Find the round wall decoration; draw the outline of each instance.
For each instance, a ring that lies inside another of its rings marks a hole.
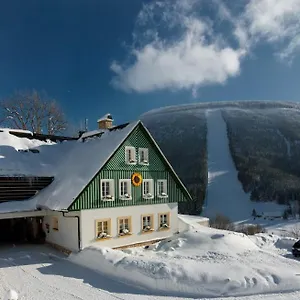
[[[142,182],[142,175],[139,173],[133,173],[131,177],[132,184],[135,186],[140,186]]]

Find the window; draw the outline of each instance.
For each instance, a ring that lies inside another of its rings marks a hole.
[[[131,227],[131,217],[122,217],[118,218],[118,234],[119,236],[123,236],[130,235],[131,233],[132,228]]]
[[[158,180],[157,183],[157,193],[158,197],[162,198],[167,197],[168,197],[167,190],[167,180]]]
[[[111,221],[110,219],[106,219],[104,220],[96,220],[96,238],[99,239],[103,239],[110,238],[111,236]]]
[[[161,213],[158,215],[159,223],[159,229],[161,230],[165,229],[169,229],[170,227],[170,213]]]
[[[113,201],[114,199],[114,180],[112,179],[103,179],[105,180],[101,180],[101,199],[104,201]]]
[[[119,182],[119,198],[123,200],[132,200],[131,189],[131,180],[129,179],[120,179]]]
[[[146,199],[152,199],[154,198],[153,183],[153,179],[144,179],[143,182],[143,198]]]
[[[53,217],[52,222],[52,229],[58,231],[58,217]]]
[[[152,232],[154,230],[153,227],[153,215],[143,215],[142,218],[142,232],[144,233],[148,232]]]
[[[128,146],[126,147],[125,148],[125,159],[127,164],[136,164],[136,151],[135,147]]]
[[[139,148],[139,164],[146,165],[150,164],[149,163],[149,152],[147,148]]]

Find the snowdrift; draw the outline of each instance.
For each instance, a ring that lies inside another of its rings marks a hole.
[[[148,249],[136,248],[120,251],[107,248],[88,248],[77,254],[71,255],[69,259],[73,262],[84,266],[123,282],[149,290],[155,293],[188,297],[236,296],[266,293],[271,293],[296,290],[300,289],[300,277],[296,275],[300,273],[300,263],[283,257],[276,253],[278,247],[284,247],[279,241],[279,236],[268,241],[265,233],[265,243],[263,243],[263,236],[252,238],[239,233],[224,231],[199,226],[191,228],[187,231],[150,247]],[[266,243],[270,246],[263,247]],[[285,243],[285,247],[290,246]]]

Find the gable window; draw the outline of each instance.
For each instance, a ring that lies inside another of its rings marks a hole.
[[[167,180],[158,180],[157,183],[157,193],[158,197],[163,198],[164,198],[168,197],[167,190]]]
[[[111,236],[111,220],[109,219],[105,219],[103,220],[96,220],[96,238],[99,239],[103,239],[110,238]]]
[[[149,152],[147,148],[139,148],[139,164],[144,165],[149,165]]]
[[[121,217],[119,218],[118,219],[118,235],[121,236],[131,235],[131,229],[132,231],[131,224],[131,217]]]
[[[101,180],[101,199],[104,201],[113,201],[114,199],[114,180],[112,179],[105,179]]]
[[[129,179],[120,179],[119,182],[119,198],[123,200],[132,200],[131,187],[131,180]]]
[[[136,162],[136,151],[135,147],[130,146],[126,146],[125,149],[125,159],[127,164],[136,164],[137,160]]]
[[[169,212],[167,213],[160,213],[158,216],[159,225],[159,229],[161,230],[165,229],[166,230],[170,228],[170,214]]]
[[[153,215],[143,215],[142,218],[142,230],[144,233],[147,232],[152,232],[154,230],[153,227]]]
[[[143,182],[143,198],[146,199],[152,199],[154,198],[153,179],[144,179]]]
[[[60,230],[59,229],[58,222],[58,217],[53,217],[52,222],[52,229],[56,231]]]

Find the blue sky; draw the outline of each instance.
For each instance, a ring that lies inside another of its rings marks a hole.
[[[93,130],[97,118],[108,112],[112,113],[117,123],[135,119],[141,114],[153,108],[184,103],[232,100],[283,100],[298,101],[300,93],[300,58],[299,54],[300,36],[300,0],[254,0],[250,1],[206,0],[165,0],[159,1],[125,0],[27,0],[1,1],[0,8],[0,85],[0,96],[4,97],[19,89],[42,89],[59,101],[70,120],[76,125],[87,116],[89,120],[89,127]]]

